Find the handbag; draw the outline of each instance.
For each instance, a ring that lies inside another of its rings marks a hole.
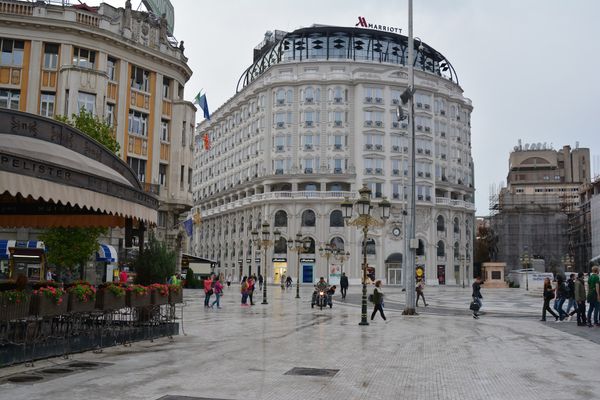
[[[473,301],[470,304],[469,309],[473,311],[478,311],[480,309],[480,305],[477,302]]]

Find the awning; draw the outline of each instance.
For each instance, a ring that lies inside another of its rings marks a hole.
[[[96,253],[96,262],[118,263],[118,257],[116,249],[113,246],[105,244],[100,244],[100,248]]]
[[[8,249],[12,247],[25,248],[38,248],[45,249],[44,243],[41,241],[30,240],[30,241],[6,240],[0,240],[0,260],[8,260],[10,255],[9,251]]]
[[[600,261],[600,255],[598,255],[596,256],[589,260],[591,261],[588,262],[592,263]]]

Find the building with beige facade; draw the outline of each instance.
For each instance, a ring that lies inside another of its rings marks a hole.
[[[236,94],[197,127],[198,136],[209,138],[211,148],[197,153],[193,182],[196,209],[203,221],[195,226],[193,249],[195,254],[219,262],[218,271],[237,277],[260,271],[271,281],[278,281],[283,274],[298,280],[297,266],[300,261],[300,282],[307,283],[344,271],[356,283],[361,277],[362,233],[343,224],[341,205],[345,197],[356,198],[358,189],[366,184],[371,190],[374,203],[386,197],[392,202],[391,218],[384,227],[370,232],[366,251],[370,271],[389,284],[402,284],[401,271],[405,249],[405,210],[407,197],[410,137],[407,122],[396,119],[396,109],[408,82],[406,63],[407,37],[371,29],[314,26],[290,32],[267,32],[264,39],[254,50],[254,62],[241,76]],[[470,119],[472,104],[464,95],[452,65],[444,56],[423,42],[416,54],[416,91],[415,96],[417,237],[419,241],[417,267],[424,271],[428,284],[456,284],[471,270],[474,214]],[[265,221],[281,232],[283,238],[268,249],[266,266],[249,235]],[[310,238],[310,248],[299,256],[287,248],[285,241],[298,234]],[[349,260],[321,257],[318,250],[326,244],[350,253]]]
[[[111,124],[121,148],[119,155],[135,172],[147,191],[154,194],[160,201],[157,232],[159,237],[175,248],[182,237],[178,226],[180,215],[192,206],[191,186],[195,116],[195,106],[184,99],[184,86],[192,74],[181,44],[175,41],[164,19],[147,12],[131,10],[131,1],[124,2],[125,8],[116,8],[104,3],[95,8],[82,4],[64,6],[42,1],[33,2],[0,0],[0,106],[52,118],[58,115],[69,116],[83,108]],[[6,239],[27,240],[34,232],[21,229],[16,232],[4,229],[0,234]],[[112,231],[108,244],[124,250],[123,231]]]

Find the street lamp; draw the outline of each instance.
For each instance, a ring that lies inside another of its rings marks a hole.
[[[252,239],[256,246],[264,251],[264,269],[265,273],[263,289],[263,300],[261,304],[268,304],[267,299],[267,280],[268,276],[267,261],[267,251],[269,247],[279,240],[280,236],[280,231],[276,229],[273,233],[274,240],[270,240],[270,235],[271,235],[269,223],[265,220],[262,225],[261,233],[259,238],[259,232],[255,230],[251,232]]]
[[[459,257],[462,269],[462,287],[464,290],[465,286],[465,280],[466,270],[465,255],[461,253]]]
[[[370,215],[371,207],[371,190],[365,185],[359,191],[359,199],[353,204],[347,197],[341,205],[347,226],[354,226],[358,229],[362,230],[363,236],[362,250],[363,252],[363,261],[362,268],[363,272],[362,289],[361,321],[358,325],[369,325],[367,318],[367,289],[366,285],[367,279],[367,241],[369,228],[382,227],[390,215],[390,211],[391,203],[384,197],[379,203],[379,207],[381,214],[379,218]],[[355,206],[358,215],[353,219],[353,210]]]
[[[339,261],[341,265],[340,266],[340,273],[343,274],[343,266],[345,261],[349,259],[350,255],[349,251],[344,251],[339,249],[334,252],[334,255],[335,259]]]
[[[526,276],[526,289],[528,292],[528,275],[529,267],[531,264],[532,259],[528,253],[526,249],[523,254],[520,257],[520,261],[522,265],[525,270]]]
[[[296,233],[296,240],[288,239],[287,244],[289,249],[295,251],[297,254],[297,273],[296,294],[296,298],[300,298],[299,290],[300,288],[300,254],[308,251],[311,245],[311,241],[309,237],[305,237],[303,240],[301,233]]]
[[[326,278],[328,284],[329,282],[329,261],[334,252],[334,249],[332,245],[328,243],[326,243],[324,248],[322,247],[319,248],[319,253],[321,257],[325,257],[327,261]]]

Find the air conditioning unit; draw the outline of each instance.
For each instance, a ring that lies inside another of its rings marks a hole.
[[[381,121],[376,121],[375,124],[376,126],[381,127],[383,126],[383,122]]]
[[[392,145],[392,150],[395,151],[399,151],[399,146],[395,145],[393,147]]]
[[[422,131],[423,130],[423,126],[421,125],[417,125],[416,127],[418,131]]]
[[[313,121],[305,121],[305,126],[308,127],[312,127],[313,125]]]
[[[394,174],[392,175],[399,175],[399,169],[393,169],[392,173]]]
[[[393,128],[397,128],[399,127],[399,123],[397,122],[392,122],[392,126]]]
[[[342,98],[340,97],[335,97],[334,100],[335,103],[340,103],[342,102]]]
[[[431,154],[431,150],[427,149],[425,150],[425,154],[430,155]]]
[[[442,115],[446,115],[446,114],[445,110],[440,110],[440,114]]]
[[[425,132],[430,132],[431,130],[431,128],[427,126],[424,127]]]
[[[305,98],[305,102],[308,103],[312,103],[314,99],[315,98],[310,97],[306,97],[308,98]]]
[[[380,150],[384,149],[382,148],[384,147],[380,144],[376,144],[375,147],[375,149]]]
[[[445,138],[446,137],[446,133],[442,131],[440,134],[441,137]]]
[[[373,169],[371,168],[365,168],[365,173],[367,174],[371,174],[373,173]]]
[[[392,104],[397,105],[398,105],[400,101],[398,100],[400,99],[392,99]]]
[[[338,174],[342,173],[342,168],[334,168],[334,173]]]
[[[284,151],[284,147],[283,145],[280,145],[276,146],[276,151]]]
[[[312,174],[313,172],[313,168],[305,168],[304,171],[305,174]]]
[[[334,144],[334,149],[339,150],[343,149],[342,148],[342,144]]]
[[[422,201],[423,199],[423,195],[419,195],[418,194],[417,199]]]
[[[373,145],[371,144],[366,144],[365,147],[367,149],[372,149],[373,147]]]
[[[417,148],[417,153],[422,154],[423,153],[423,149],[419,148],[418,150]]]
[[[399,194],[400,193],[393,193],[393,197],[394,199],[398,199],[400,197]]]
[[[375,171],[376,174],[381,174],[383,173],[383,169],[381,168],[376,168]]]
[[[373,99],[372,97],[365,97],[365,102],[370,103],[374,100]]]
[[[417,102],[416,105],[417,108],[422,108],[423,106],[423,104],[419,102]]]
[[[277,99],[277,104],[282,105],[285,103],[285,99]]]
[[[430,108],[430,104],[424,104],[424,109],[425,109],[429,110]]]
[[[375,100],[376,103],[382,103],[383,99],[379,97],[376,97]]]
[[[366,120],[365,123],[366,126],[372,126],[373,122],[374,121],[368,120]]]
[[[311,150],[313,149],[313,145],[311,144],[305,144],[304,146],[305,150]]]
[[[338,126],[342,126],[342,122],[343,121],[338,120],[334,121],[334,125],[340,127]]]
[[[285,124],[284,122],[277,122],[277,128],[282,128],[286,125]]]
[[[423,172],[420,171],[417,173],[418,177],[423,177]]]
[[[426,171],[425,175],[428,179],[429,178],[431,177],[431,173],[427,172]]]

